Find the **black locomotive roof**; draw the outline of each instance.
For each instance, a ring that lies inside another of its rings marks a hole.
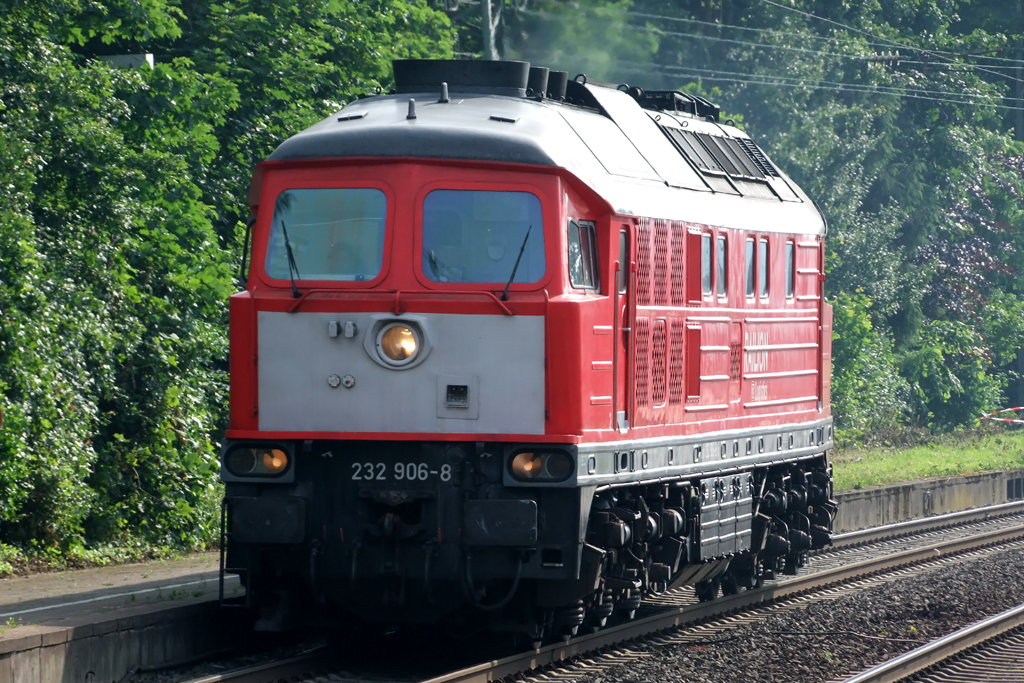
[[[492,122],[491,115],[520,119],[533,115],[541,127],[544,123],[543,115],[539,116],[533,103],[506,97],[474,95],[460,97],[456,94],[448,104],[438,104],[425,93],[421,95],[384,96],[356,101],[330,118],[285,141],[269,158],[273,160],[336,157],[415,157],[476,160],[546,165],[558,165],[549,149],[545,149],[546,135],[536,136],[538,125],[528,126]],[[416,119],[407,119],[410,99],[414,101]]]
[[[677,111],[647,111],[636,101],[659,99],[631,96],[614,88],[569,81],[568,97],[578,104],[537,97],[520,96],[506,75],[495,92],[515,94],[489,94],[487,85],[465,85],[472,75],[454,79],[452,87],[399,83],[402,93],[359,99],[328,118],[283,142],[268,159],[281,160],[354,157],[462,159],[566,168],[601,194],[618,212],[761,230],[823,233],[825,223],[807,198],[740,130]]]

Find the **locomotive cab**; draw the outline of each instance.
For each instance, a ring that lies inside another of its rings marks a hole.
[[[808,549],[830,543],[832,516],[827,370],[828,310],[820,298],[822,223],[805,198],[767,160],[734,141],[735,131],[702,119],[707,107],[671,111],[692,130],[675,134],[640,106],[659,99],[561,79],[518,62],[409,62],[396,62],[397,94],[364,98],[286,142],[256,169],[251,188],[252,260],[245,291],[231,297],[231,422],[222,448],[224,572],[239,574],[258,629],[282,630],[307,613],[350,614],[374,624],[467,623],[523,633],[532,640],[573,634],[583,623],[597,629],[617,613],[629,619],[647,594],[693,584],[702,598],[753,586],[777,573],[796,571]],[[681,147],[693,130],[712,131],[730,155],[734,177]],[[763,259],[746,244],[763,243]]]

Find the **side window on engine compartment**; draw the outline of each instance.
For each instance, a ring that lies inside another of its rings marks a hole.
[[[596,243],[595,236],[594,223],[589,221],[576,221],[570,220],[568,224],[568,262],[571,285],[575,288],[586,289],[598,289]]]
[[[713,277],[712,248],[712,235],[704,232],[701,236],[701,288],[703,296],[709,296],[712,292]]]

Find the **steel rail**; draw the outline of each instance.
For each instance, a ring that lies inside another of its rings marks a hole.
[[[321,648],[288,658],[223,672],[191,680],[188,683],[261,683],[268,683],[276,681],[288,681],[294,678],[313,678],[321,673],[321,669],[329,663],[328,654]]]
[[[835,535],[833,539],[832,548],[846,547],[887,538],[911,534],[974,521],[980,521],[996,517],[1008,516],[1024,512],[1024,501],[1010,502],[928,517],[863,529]]]
[[[708,602],[668,609],[663,612],[591,634],[574,638],[568,642],[549,645],[536,650],[482,663],[425,680],[421,683],[485,683],[537,668],[564,663],[572,658],[627,641],[734,611],[796,595],[860,577],[869,576],[949,555],[1024,538],[1024,524],[963,539],[940,542],[924,547],[830,569],[801,577],[796,577]]]
[[[897,657],[845,680],[844,683],[895,683],[940,663],[971,647],[984,643],[1024,624],[1024,604],[955,632]]]

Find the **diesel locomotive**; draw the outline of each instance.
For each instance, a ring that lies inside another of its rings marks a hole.
[[[230,298],[230,423],[222,447],[222,573],[238,574],[259,630],[280,630],[315,612],[370,624],[461,623],[515,633],[536,642],[631,618],[645,596],[692,585],[703,601],[799,570],[810,550],[830,544],[835,511],[829,453],[833,440],[829,403],[831,309],[823,300],[825,222],[814,204],[743,131],[720,121],[719,108],[699,96],[604,84],[519,62],[403,60],[394,62],[395,91],[364,97],[282,143],[254,172],[249,193],[251,258],[244,290]]]

